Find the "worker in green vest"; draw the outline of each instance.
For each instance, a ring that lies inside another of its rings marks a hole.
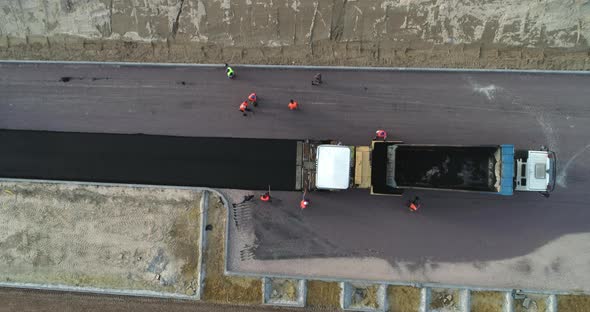
[[[235,73],[233,69],[227,64],[225,64],[225,68],[227,76],[229,79],[233,79],[235,77]]]

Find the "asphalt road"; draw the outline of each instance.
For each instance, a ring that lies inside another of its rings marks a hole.
[[[363,190],[311,194],[312,208],[297,216],[299,224],[293,225],[289,216],[300,198],[300,194],[279,193],[284,217],[279,216],[266,224],[259,251],[261,256],[282,241],[289,240],[294,247],[286,254],[266,253],[270,257],[309,257],[309,248],[297,248],[296,240],[310,236],[335,248],[325,248],[313,256],[350,255],[377,255],[389,259],[456,261],[500,259],[523,255],[564,234],[590,231],[589,189],[590,159],[590,75],[558,75],[479,73],[358,72],[330,70],[323,71],[324,85],[314,88],[309,82],[315,72],[303,70],[235,68],[239,78],[233,81],[226,79],[222,68],[92,66],[70,65],[15,65],[1,64],[0,69],[0,128],[117,133],[140,133],[199,136],[300,139],[304,138],[337,139],[347,144],[367,144],[377,128],[385,128],[391,137],[410,143],[453,144],[514,144],[519,148],[536,148],[543,144],[556,151],[559,159],[559,182],[553,196],[547,199],[535,193],[519,193],[511,197],[492,195],[444,192],[416,192],[423,200],[423,207],[418,215],[409,215],[403,206],[404,198],[370,196]],[[257,92],[260,104],[253,115],[244,118],[238,111],[238,105],[252,91]],[[292,98],[299,101],[301,109],[294,112],[287,110],[287,102]]]

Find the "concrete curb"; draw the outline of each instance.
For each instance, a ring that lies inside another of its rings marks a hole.
[[[328,70],[351,71],[371,71],[412,72],[427,72],[470,73],[502,73],[525,74],[543,74],[590,75],[590,71],[558,70],[524,70],[502,69],[476,69],[454,68],[433,68],[407,67],[363,67],[341,66],[317,66],[295,65],[268,65],[246,64],[232,64],[232,67],[266,69],[281,69],[304,70]],[[105,62],[83,61],[54,61],[32,60],[0,60],[0,66],[3,64],[44,64],[67,65],[117,66],[120,67],[138,67],[142,66],[149,67],[188,67],[219,68],[225,64],[206,64],[184,63],[163,63],[141,62]]]
[[[549,295],[549,296],[547,299],[547,312],[557,312],[558,310],[558,303],[556,295]]]
[[[465,289],[459,291],[459,307],[460,311],[465,312],[470,312],[471,304],[471,291],[467,289]]]
[[[475,287],[466,285],[452,284],[422,283],[401,282],[382,280],[362,280],[330,277],[326,276],[314,276],[311,278],[308,276],[281,274],[267,274],[247,272],[229,271],[226,268],[226,275],[233,276],[237,276],[257,278],[271,277],[272,278],[299,279],[313,280],[329,282],[347,282],[358,283],[383,284],[393,286],[408,286],[418,288],[444,288],[461,290],[480,291],[511,292],[513,288]],[[585,293],[562,291],[549,291],[545,290],[523,289],[523,292],[547,295],[567,295],[571,294],[582,295],[589,295]]]
[[[431,289],[427,287],[425,287],[421,289],[420,297],[420,301],[418,311],[421,312],[428,312],[431,298]]]
[[[198,290],[196,296],[198,300],[201,300],[203,291],[203,286],[205,275],[205,264],[203,260],[203,256],[207,241],[206,236],[206,232],[205,228],[207,223],[207,215],[209,199],[209,191],[203,191],[201,196],[200,205],[200,213],[201,211],[200,224],[199,249],[198,260],[199,275],[198,280]]]
[[[506,292],[504,295],[504,299],[503,312],[513,312],[514,310],[514,300],[512,294],[512,292]]]
[[[118,295],[140,297],[147,297],[168,299],[197,300],[196,296],[191,296],[179,294],[144,290],[125,290],[90,287],[81,287],[58,284],[48,284],[22,283],[0,282],[0,287],[25,289],[46,290],[54,291],[73,292],[95,294],[114,295]]]

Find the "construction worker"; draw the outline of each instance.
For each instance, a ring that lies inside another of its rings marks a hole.
[[[314,80],[311,81],[312,85],[320,85],[322,82],[322,77],[320,73],[318,73],[314,76]]]
[[[419,201],[419,197],[417,196],[416,195],[414,199],[409,201],[408,205],[410,212],[417,212],[421,205],[420,205]]]
[[[243,114],[243,116],[247,116],[247,113],[245,112],[251,112],[251,109],[248,108],[248,103],[249,102],[245,101],[240,104],[239,109]]]
[[[271,200],[270,193],[268,192],[266,192],[260,196],[260,200],[264,202],[270,202]]]
[[[387,137],[387,134],[385,130],[378,130],[376,131],[376,135],[374,139],[375,140],[381,140],[385,141]]]
[[[310,204],[308,200],[304,198],[304,199],[301,200],[300,204],[300,208],[302,209],[306,209],[309,205]]]
[[[248,99],[253,106],[256,107],[257,105],[257,98],[256,93],[251,93],[248,97]]]
[[[297,110],[298,108],[298,103],[292,99],[291,99],[288,105],[288,108],[293,111],[293,110]]]
[[[235,73],[233,69],[226,63],[225,66],[226,74],[229,79],[233,79],[235,77]]]

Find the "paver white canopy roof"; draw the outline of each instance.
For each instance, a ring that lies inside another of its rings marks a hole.
[[[349,187],[350,175],[350,170],[351,152],[349,147],[338,145],[320,145],[317,149],[317,154],[316,187],[322,189],[346,189]]]

